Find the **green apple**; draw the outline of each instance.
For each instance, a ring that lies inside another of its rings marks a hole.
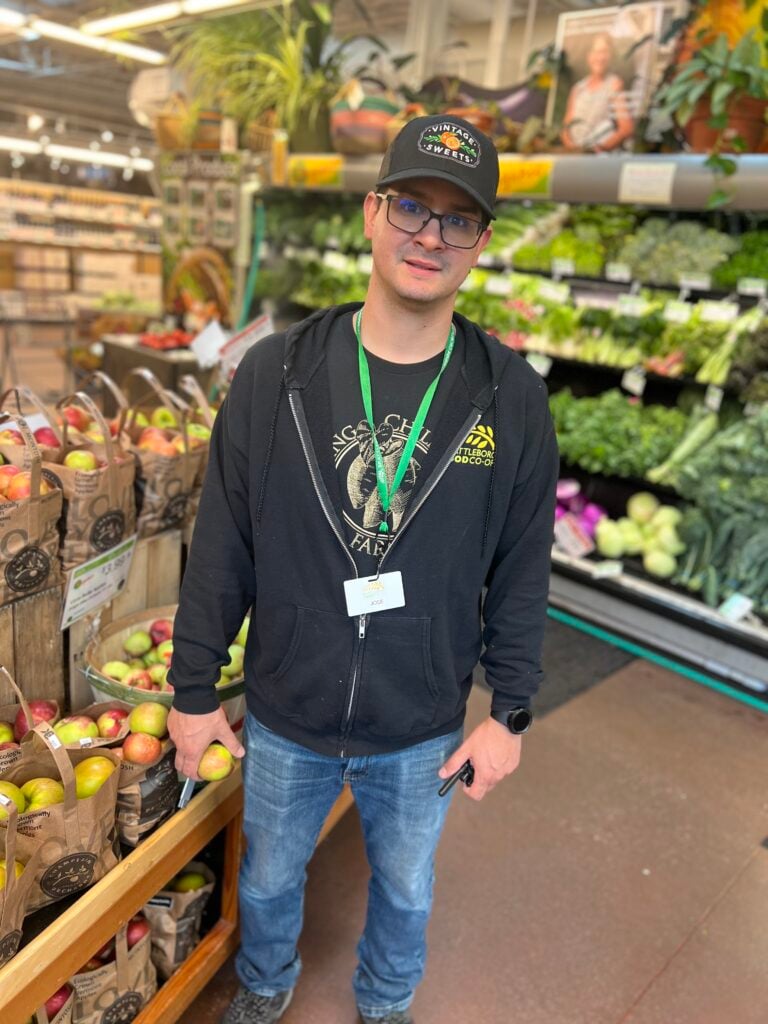
[[[7,864],[6,859],[0,859],[0,890],[4,889],[6,884]],[[24,865],[14,859],[14,865],[15,877],[19,879],[24,869]]]
[[[216,781],[226,778],[234,770],[235,760],[233,756],[223,744],[217,743],[211,743],[204,752],[198,766],[198,773],[201,779],[208,781]]]
[[[243,664],[245,652],[243,647],[236,643],[229,646],[228,651],[230,658],[227,664],[222,666],[221,670],[228,678],[236,678],[241,676],[243,672]]]
[[[167,734],[167,722],[169,709],[159,702],[147,701],[138,705],[130,712],[129,725],[131,733],[141,733],[161,739]]]
[[[207,881],[205,877],[201,872],[189,871],[180,874],[174,879],[170,887],[172,891],[179,893],[183,893],[196,891],[206,885]]]
[[[54,731],[63,744],[77,744],[81,739],[88,738],[94,739],[99,737],[99,731],[95,721],[86,715],[79,715],[61,719],[54,727]]]
[[[78,799],[85,799],[93,796],[116,769],[115,764],[108,758],[101,755],[95,755],[80,761],[74,768],[74,773],[76,785],[76,795]]]
[[[26,806],[26,799],[20,788],[9,782],[0,780],[0,794],[11,800],[15,803],[19,813],[24,813]],[[8,816],[8,812],[3,803],[0,803],[0,821],[5,820]]]
[[[41,777],[29,780],[21,786],[21,790],[27,802],[25,810],[29,812],[37,811],[49,806],[64,802],[64,789],[62,783],[49,777]]]
[[[9,742],[14,741],[14,733],[12,724],[4,721],[0,721],[0,743]]]
[[[162,429],[170,429],[174,428],[178,425],[176,416],[168,409],[164,406],[160,406],[153,410],[150,420],[152,426]]]
[[[145,630],[137,630],[128,636],[123,645],[125,652],[132,657],[141,657],[147,654],[153,647],[152,641],[149,633]]]
[[[242,647],[245,647],[249,628],[250,626],[250,615],[247,615],[244,620],[235,638],[234,642]]]
[[[127,662],[114,660],[104,664],[101,669],[101,674],[118,681],[122,681],[131,669]]]

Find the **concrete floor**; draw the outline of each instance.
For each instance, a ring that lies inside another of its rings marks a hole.
[[[478,805],[459,794],[453,803],[439,858],[428,970],[413,1007],[417,1024],[764,1024],[768,1021],[768,850],[764,844],[768,826],[768,717],[648,663],[633,662],[539,721],[525,742],[519,771]],[[284,1024],[352,1024],[357,1019],[349,982],[355,963],[355,945],[364,919],[367,870],[355,811],[347,815],[317,852],[311,865],[301,952],[306,967]],[[217,1021],[238,984],[230,963],[182,1019],[187,1024]],[[488,694],[476,687],[470,705],[469,725],[486,713]]]

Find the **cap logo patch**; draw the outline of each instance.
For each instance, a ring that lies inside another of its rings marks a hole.
[[[477,140],[468,132],[454,123],[448,122],[437,122],[426,128],[419,137],[418,148],[421,152],[449,159],[469,167],[478,167],[480,154],[480,146]]]

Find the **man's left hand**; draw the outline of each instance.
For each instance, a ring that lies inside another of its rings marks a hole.
[[[438,773],[441,779],[447,779],[457,771],[467,760],[471,761],[474,771],[474,779],[471,787],[463,786],[465,794],[478,802],[502,779],[516,770],[519,764],[521,755],[522,736],[513,734],[502,724],[489,717],[480,724],[449,759],[445,763]]]

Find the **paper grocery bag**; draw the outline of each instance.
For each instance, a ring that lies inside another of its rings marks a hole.
[[[21,929],[24,917],[29,908],[29,900],[41,859],[41,843],[18,833],[18,812],[15,802],[0,794],[0,803],[6,815],[0,823],[0,852],[6,863],[6,885],[0,889],[0,967],[11,959],[17,952],[22,935]],[[13,867],[16,859],[25,866],[21,874],[17,879]]]
[[[30,409],[44,419],[45,424],[52,433],[56,443],[52,445],[45,444],[40,441],[35,441],[43,462],[58,462],[62,456],[61,452],[62,434],[57,420],[32,389],[25,385],[19,384],[6,390],[0,397],[0,410],[9,410],[12,419],[16,415],[25,416],[25,409]],[[31,465],[31,455],[26,443],[15,444],[0,440],[0,452],[6,461],[22,469],[29,469]]]
[[[128,951],[125,926],[118,932],[115,942],[115,960],[96,970],[78,973],[69,980],[75,990],[75,1001],[72,1024],[129,1024],[157,991],[156,972],[150,956],[150,934],[146,935]]]
[[[44,479],[40,452],[23,417],[17,415],[14,420],[25,441],[25,451],[28,456],[31,488],[29,497],[17,500],[0,502],[0,605],[9,603],[16,599],[59,584],[61,580],[58,558],[59,546],[59,534],[57,526],[62,508],[62,493],[49,478]],[[0,429],[4,420],[8,421],[8,413],[2,412],[0,416]]]
[[[192,892],[180,893],[169,889],[160,891],[143,906],[142,912],[151,925],[152,959],[161,978],[166,981],[188,956],[199,942],[202,914],[215,886],[215,876],[208,866],[197,862],[190,862],[183,871],[197,871],[207,879],[205,885]]]
[[[66,749],[98,749],[104,747],[119,747],[130,732],[128,717],[122,721],[118,734],[113,737],[97,737],[84,739],[76,743],[65,743]],[[122,701],[117,700],[90,704],[84,708],[72,712],[70,716],[86,715],[96,721],[102,713],[117,709],[130,712],[134,706]]]
[[[177,445],[175,452],[159,452],[140,447],[144,427],[137,425],[136,418],[142,402],[133,405],[125,416],[124,430],[137,462],[135,495],[137,511],[137,529],[140,537],[148,537],[167,530],[181,527],[186,523],[188,503],[195,487],[203,452],[190,436],[187,429],[190,411],[186,403],[171,391],[164,389],[149,371],[139,368],[128,375],[139,377],[150,384],[149,397],[170,411],[177,420],[178,428],[161,430],[158,439],[170,446]]]
[[[149,765],[139,765],[122,760],[117,797],[117,830],[120,841],[134,848],[142,838],[174,812],[179,798],[179,781],[175,763],[176,747],[170,739],[165,739],[161,755]]]
[[[19,786],[34,778],[47,777],[60,781],[64,789],[64,801],[33,812],[19,814],[18,832],[43,842],[41,863],[32,888],[29,909],[37,909],[89,886],[98,880],[118,863],[120,853],[115,830],[115,814],[120,760],[112,750],[102,747],[96,754],[86,748],[78,750],[65,748],[48,725],[39,724],[22,741],[22,757],[0,775],[3,780]],[[94,795],[83,799],[77,799],[74,766],[91,755],[103,757],[115,764],[115,769]]]
[[[6,722],[13,725],[17,715],[20,710],[24,712],[28,727],[32,727],[33,721],[29,707],[20,689],[5,667],[0,664],[0,677],[17,694],[18,704],[0,705],[0,722]],[[8,767],[21,757],[21,746],[17,749],[13,749],[0,751],[0,774]],[[52,722],[58,721],[60,711],[58,702],[52,701],[56,706],[56,714]]]
[[[197,379],[191,375],[183,375],[179,382],[179,387],[192,399],[191,420],[202,424],[210,430],[213,429],[216,412],[209,404],[203,391]],[[193,526],[196,516],[202,491],[202,487],[209,458],[210,444],[207,442],[199,446],[200,456],[200,462],[197,474],[187,506],[185,525]]]
[[[48,475],[56,480],[64,495],[63,524],[60,554],[64,570],[68,570],[118,545],[135,531],[136,514],[133,488],[136,466],[133,456],[111,437],[110,429],[97,407],[83,391],[60,400],[59,406],[80,404],[96,423],[103,441],[99,442],[86,438],[73,441],[65,419],[62,430],[62,459],[75,448],[91,451],[99,461],[98,469],[85,471],[68,467],[61,462],[45,464]]]
[[[71,1024],[73,1017],[75,998],[75,991],[73,989],[66,1001],[54,1018],[50,1019],[47,1014],[44,1007],[39,1008],[36,1012],[35,1016],[32,1020],[32,1024]]]

